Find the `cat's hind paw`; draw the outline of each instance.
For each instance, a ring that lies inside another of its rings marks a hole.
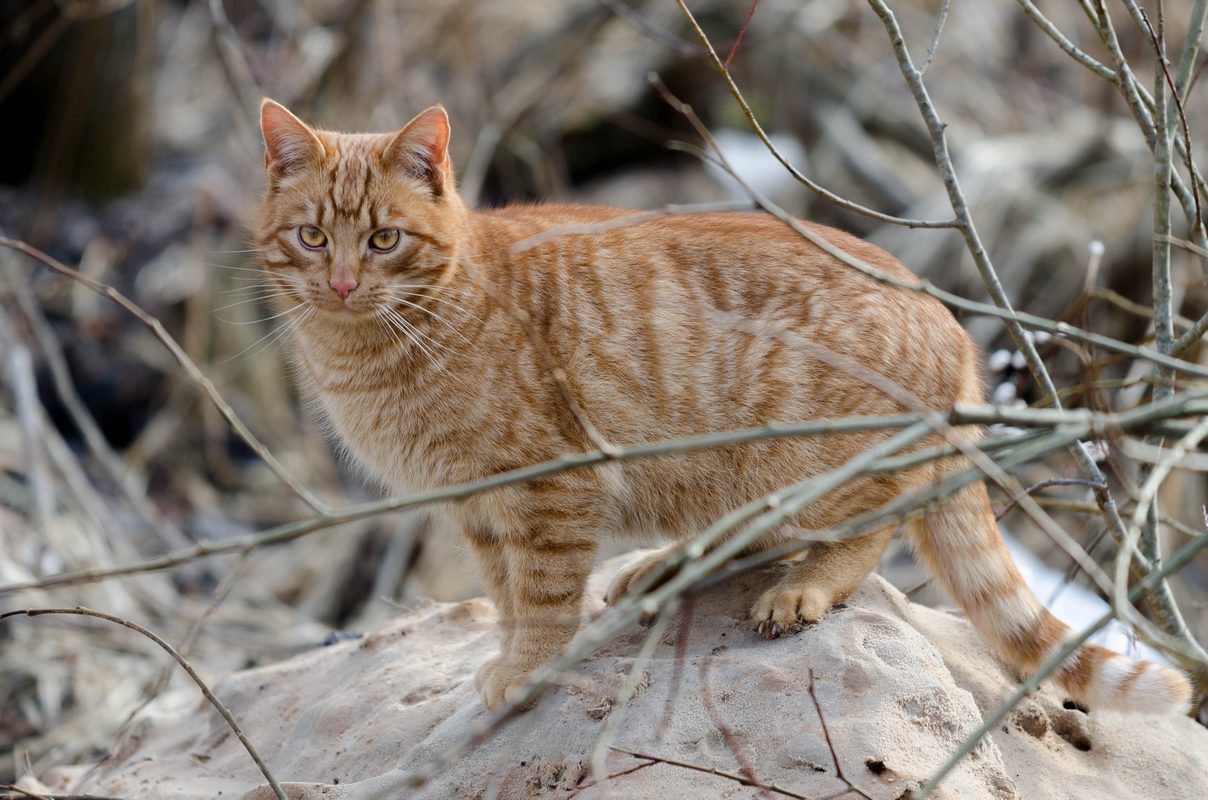
[[[650,574],[660,568],[664,563],[669,551],[665,548],[651,552],[629,564],[619,571],[610,584],[605,596],[605,602],[611,607],[616,605],[637,586],[643,582]],[[653,584],[645,588],[647,592],[657,586]],[[662,581],[671,576],[667,575],[662,577]]]

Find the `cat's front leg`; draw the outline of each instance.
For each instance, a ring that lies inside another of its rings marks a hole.
[[[562,651],[578,629],[585,586],[593,564],[597,543],[594,531],[564,519],[535,521],[522,537],[501,537],[497,544],[507,578],[506,589],[508,600],[499,600],[503,633],[501,654],[483,665],[477,676],[476,683],[485,706],[490,710],[512,699],[534,671]]]

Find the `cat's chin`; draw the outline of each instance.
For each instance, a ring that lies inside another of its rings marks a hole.
[[[366,323],[377,318],[378,312],[376,306],[368,304],[364,306],[348,306],[338,302],[332,303],[314,304],[316,308],[315,317],[328,324],[343,325],[358,325]]]

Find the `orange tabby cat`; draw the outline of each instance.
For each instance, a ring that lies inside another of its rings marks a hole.
[[[975,346],[945,308],[925,295],[884,287],[831,257],[771,216],[731,213],[670,216],[586,228],[521,249],[513,246],[558,225],[606,222],[633,213],[608,207],[524,206],[473,213],[457,196],[448,150],[449,124],[443,108],[429,108],[395,134],[343,134],[311,129],[274,101],[261,107],[268,179],[257,243],[294,343],[300,373],[354,459],[389,488],[404,493],[464,482],[593,447],[563,394],[568,385],[587,421],[612,443],[637,443],[785,421],[904,412],[897,386],[936,409],[982,400]],[[602,535],[658,531],[683,540],[740,504],[810,475],[838,467],[889,434],[875,431],[761,442],[649,460],[614,462],[484,493],[444,510],[463,528],[503,622],[502,652],[480,670],[476,681],[486,706],[497,707],[576,633],[585,583]],[[983,484],[975,483],[908,527],[918,553],[998,654],[1020,670],[1035,669],[1070,633],[1027,589],[1002,543]],[[818,545],[763,595],[751,613],[766,636],[795,632],[854,591],[878,562],[891,534],[886,530],[854,541]],[[1084,644],[1054,676],[1075,699],[1090,705],[1145,711],[1185,710],[1190,684],[1179,671],[1125,658],[1097,646]],[[854,480],[805,509],[793,523],[808,530],[832,526],[936,479],[950,464]],[[822,345],[858,367],[843,370],[781,340],[717,322],[724,314]],[[842,232],[812,226],[825,239],[888,274],[910,276],[891,256]],[[619,575],[607,595],[613,603],[657,561],[658,553]],[[565,386],[554,381],[551,363],[565,371]]]

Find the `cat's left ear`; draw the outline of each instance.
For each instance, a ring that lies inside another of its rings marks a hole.
[[[419,114],[394,136],[386,150],[387,158],[392,160],[396,165],[425,182],[438,198],[453,187],[453,173],[448,151],[450,128],[448,116],[444,108],[438,105],[429,108]]]

